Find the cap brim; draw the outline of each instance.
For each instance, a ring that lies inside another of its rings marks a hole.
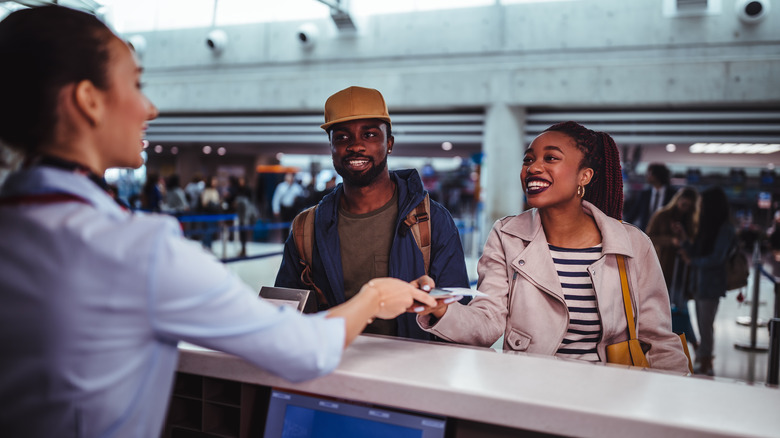
[[[327,131],[332,125],[354,120],[367,119],[378,119],[386,122],[392,125],[390,118],[384,115],[357,115],[345,117],[328,122],[320,126],[322,129]]]

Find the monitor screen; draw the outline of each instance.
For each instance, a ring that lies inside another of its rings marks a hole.
[[[358,437],[387,438],[445,438],[446,418],[409,411],[403,411],[312,395],[308,395],[272,389],[266,423],[264,438],[335,438]]]

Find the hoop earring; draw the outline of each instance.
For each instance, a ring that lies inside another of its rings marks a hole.
[[[585,187],[582,185],[578,185],[577,191],[577,195],[583,198],[585,194]]]

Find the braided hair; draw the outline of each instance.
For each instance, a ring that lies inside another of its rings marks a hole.
[[[573,139],[577,147],[584,155],[580,168],[591,168],[594,172],[590,182],[585,188],[585,194],[583,198],[593,204],[609,216],[619,220],[622,220],[623,198],[623,179],[618,148],[611,136],[607,133],[590,130],[573,121],[560,122],[548,128],[544,132],[552,131],[562,133]]]

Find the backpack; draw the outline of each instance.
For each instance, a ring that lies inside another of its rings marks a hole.
[[[747,285],[749,274],[749,264],[747,258],[741,249],[737,237],[735,237],[734,242],[730,251],[725,267],[727,279],[726,280],[726,290],[740,289],[746,287]]]
[[[318,300],[321,306],[328,306],[327,300],[320,288],[316,286],[312,278],[312,273],[311,269],[313,257],[314,227],[314,221],[317,204],[297,214],[293,220],[291,233],[300,258],[299,262],[303,267],[300,280],[306,285],[312,288],[316,292]],[[413,234],[416,244],[421,251],[424,259],[425,273],[429,274],[430,264],[431,240],[430,205],[430,200],[427,192],[424,198],[404,219],[404,223]]]

